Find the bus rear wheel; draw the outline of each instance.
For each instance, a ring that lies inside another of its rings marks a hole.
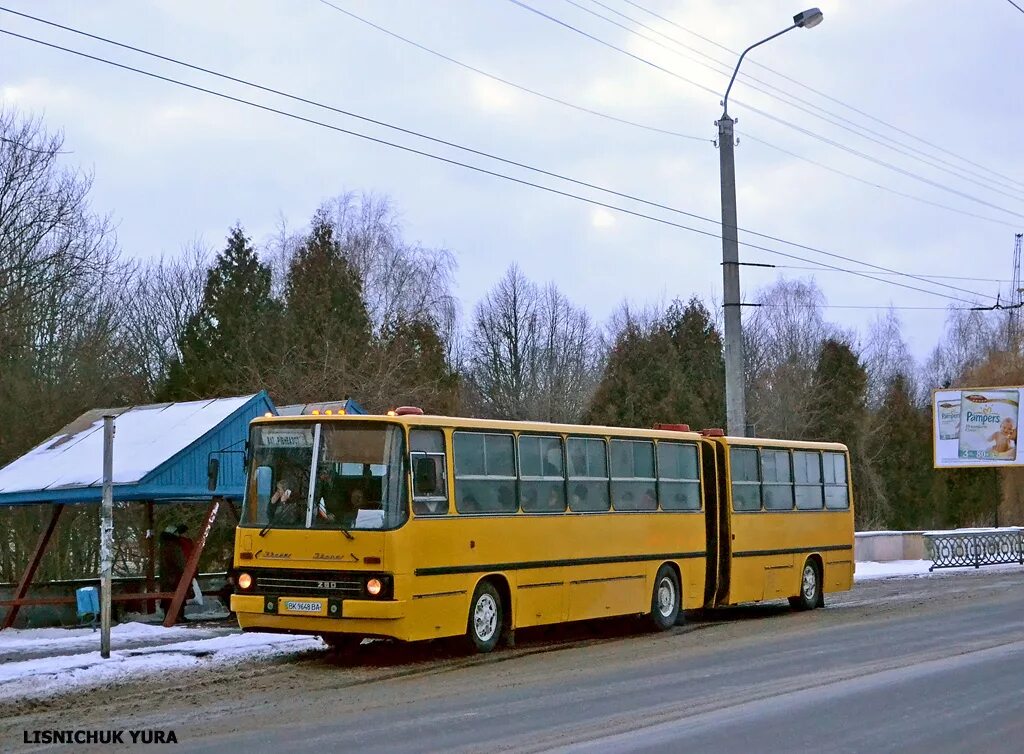
[[[679,580],[674,569],[668,565],[662,565],[656,576],[652,595],[650,620],[654,628],[659,631],[665,631],[674,626],[680,613],[681,605],[681,592]]]
[[[799,596],[789,598],[790,606],[798,610],[812,610],[821,603],[822,595],[821,573],[817,563],[809,558],[804,564],[801,579]]]
[[[491,652],[497,645],[501,637],[503,623],[502,604],[499,594],[493,585],[488,581],[483,581],[476,587],[470,606],[467,629],[467,637],[472,646],[480,653]]]

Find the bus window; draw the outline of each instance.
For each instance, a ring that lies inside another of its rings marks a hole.
[[[519,440],[520,484],[521,507],[524,512],[564,512],[566,507],[565,494],[565,478],[563,464],[562,439],[558,437],[545,437],[526,435],[520,435]]]
[[[442,515],[448,513],[448,504],[446,462],[443,433],[438,430],[410,430],[410,465],[412,469],[413,485],[413,510],[418,515]]]
[[[569,473],[569,508],[575,512],[593,512],[609,510],[610,504],[608,486],[608,466],[604,439],[596,438],[569,438],[567,444],[567,453]]]
[[[793,451],[796,507],[800,510],[819,510],[823,508],[824,500],[823,496],[821,466],[821,454],[813,451]]]
[[[848,492],[845,454],[833,452],[824,452],[823,457],[825,507],[829,509],[849,509],[849,496]]]
[[[656,483],[654,468],[654,443],[649,441],[611,440],[612,501],[614,509],[631,511],[644,510],[657,510]]]
[[[701,504],[697,446],[690,444],[682,444],[662,441],[657,444],[658,468],[658,489],[662,510],[700,510]]]
[[[790,455],[788,450],[761,449],[762,489],[763,501],[765,510],[791,510],[794,505],[793,479],[790,464]]]
[[[756,449],[732,447],[730,451],[730,462],[732,482],[733,511],[759,511],[761,506],[760,495],[760,482],[758,470],[758,454]]]
[[[455,432],[453,438],[456,491],[456,509],[461,513],[514,513],[517,509],[515,495],[516,477],[515,470],[514,437],[510,434],[467,432]]]

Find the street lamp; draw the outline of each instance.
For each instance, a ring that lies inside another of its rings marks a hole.
[[[824,14],[817,8],[812,8],[794,16],[793,25],[746,48],[740,56],[722,102],[723,114],[717,122],[719,137],[722,215],[724,338],[726,390],[727,431],[730,436],[746,436],[745,384],[739,272],[734,151],[734,121],[728,114],[728,97],[743,59],[749,51],[795,28],[812,28],[821,23]]]

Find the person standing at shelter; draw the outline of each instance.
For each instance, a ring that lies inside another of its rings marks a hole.
[[[160,583],[161,592],[174,592],[184,572],[185,564],[185,557],[176,526],[169,526],[159,535]],[[161,605],[165,615],[170,611],[172,599],[166,598],[161,600]],[[175,623],[183,621],[183,604],[175,619]]]

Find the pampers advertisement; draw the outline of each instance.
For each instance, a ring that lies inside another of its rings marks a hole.
[[[937,389],[933,394],[933,432],[936,468],[1024,465],[1024,453],[1018,457],[1017,430],[1019,424],[1022,387],[994,387],[988,388]]]

